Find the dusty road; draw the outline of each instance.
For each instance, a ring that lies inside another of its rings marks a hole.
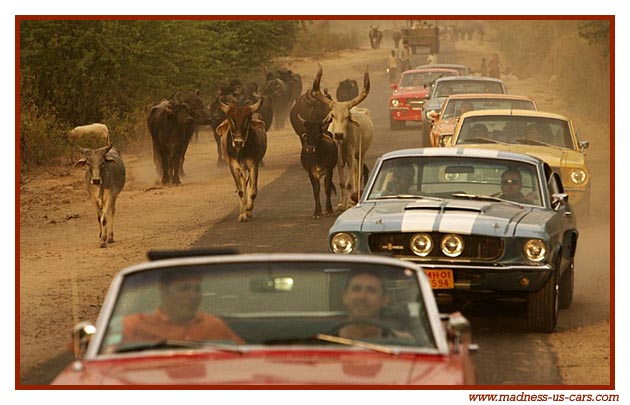
[[[185,168],[187,174],[181,187],[159,187],[149,150],[143,153],[122,150],[128,170],[127,184],[119,199],[115,223],[117,243],[105,249],[98,249],[97,236],[98,232],[92,205],[83,188],[83,170],[66,167],[47,169],[29,176],[20,189],[19,354],[21,383],[26,384],[44,384],[49,382],[51,359],[58,357],[67,344],[71,325],[81,320],[95,321],[112,275],[122,267],[142,261],[147,250],[183,248],[216,244],[216,230],[251,227],[248,231],[264,230],[273,236],[253,244],[221,238],[222,245],[236,245],[242,251],[291,251],[299,245],[303,251],[325,251],[325,239],[316,237],[332,223],[332,217],[315,222],[310,218],[313,208],[310,185],[299,164],[299,140],[287,124],[284,130],[272,130],[269,134],[269,147],[261,173],[259,205],[254,211],[255,221],[238,225],[234,211],[237,203],[232,180],[226,167],[217,167],[214,142],[209,132],[202,132],[198,143],[192,144],[188,151]],[[480,316],[474,328],[491,341],[492,350],[510,353],[521,339],[534,340],[540,352],[515,354],[515,358],[533,360],[517,362],[506,358],[505,364],[489,364],[482,351],[476,359],[488,383],[529,384],[607,385],[610,381],[609,313],[610,291],[610,183],[610,138],[608,122],[576,121],[586,139],[590,140],[589,163],[593,176],[593,195],[600,196],[593,203],[590,226],[581,231],[576,266],[576,295],[572,308],[562,312],[558,332],[554,334],[526,336],[518,325],[510,325],[499,334],[496,319]],[[318,59],[324,66],[324,85],[333,91],[337,82],[348,77],[359,79],[366,64],[370,64],[372,91],[365,104],[374,114],[377,130],[383,137],[375,141],[368,164],[388,148],[419,146],[421,141],[419,127],[390,133],[386,119],[386,105],[390,90],[386,84],[385,66],[388,49],[370,50],[366,48]],[[557,98],[546,82],[535,78],[525,81],[507,78],[510,93],[532,95],[544,110],[570,113],[569,104]],[[557,367],[540,374],[542,381],[500,380],[502,369],[528,371],[538,355]],[[490,42],[481,47],[457,42],[451,49],[452,61],[476,66],[479,53],[490,54],[493,46]],[[311,83],[316,69],[316,60],[292,60],[289,67],[302,75],[304,83]],[[309,234],[310,243],[290,245],[292,233]],[[301,189],[295,190],[288,179],[301,177]],[[498,313],[499,318],[509,320],[510,315]],[[395,141],[384,136],[396,136]]]

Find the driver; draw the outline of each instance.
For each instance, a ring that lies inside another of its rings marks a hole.
[[[501,192],[498,196],[503,199],[521,203],[531,204],[532,203],[531,199],[521,193],[522,185],[522,181],[521,174],[518,170],[510,168],[503,172],[501,179]]]
[[[375,325],[374,321],[378,322],[382,311],[389,304],[389,298],[386,294],[384,281],[373,273],[365,272],[358,272],[352,274],[346,285],[343,294],[343,304],[347,309],[349,314],[348,321],[357,321],[359,322],[349,324],[339,329],[339,336],[347,338],[359,338],[382,337],[383,333],[383,329]],[[362,319],[367,322],[361,323]]]

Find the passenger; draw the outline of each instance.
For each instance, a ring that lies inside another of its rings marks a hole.
[[[154,313],[137,313],[128,315],[123,319],[122,342],[153,342],[167,340],[201,341],[208,340],[230,340],[238,344],[244,344],[243,339],[230,329],[224,321],[217,317],[198,310],[201,299],[201,276],[171,272],[165,272],[158,283],[161,303]]]
[[[401,166],[403,165],[394,167],[392,172],[392,176],[386,187],[386,195],[391,195],[408,194],[413,183],[414,169],[410,166]]]
[[[473,110],[474,108],[473,104],[469,101],[466,101],[462,103],[460,109],[460,114],[464,114],[465,113]]]

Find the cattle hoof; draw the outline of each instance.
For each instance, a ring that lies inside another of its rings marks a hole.
[[[113,238],[109,238],[111,239],[108,239],[107,243],[115,243],[115,240]]]
[[[314,214],[312,218],[315,219],[319,219],[321,218],[321,214]]]
[[[106,242],[100,242],[99,247],[100,248],[106,248],[107,246]]]

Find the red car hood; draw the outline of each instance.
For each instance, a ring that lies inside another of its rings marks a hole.
[[[439,355],[411,354],[390,355],[360,351],[355,352],[323,351],[264,351],[245,354],[221,353],[184,354],[143,357],[138,356],[96,361],[85,361],[83,371],[74,371],[70,365],[52,384],[91,385],[216,385],[228,384],[243,385],[259,384],[270,385],[397,385],[403,384],[422,385],[464,385],[462,358]]]
[[[391,98],[396,97],[404,97],[408,98],[412,97],[417,98],[423,98],[427,96],[430,88],[418,87],[407,87],[405,88],[400,88],[393,92]]]

